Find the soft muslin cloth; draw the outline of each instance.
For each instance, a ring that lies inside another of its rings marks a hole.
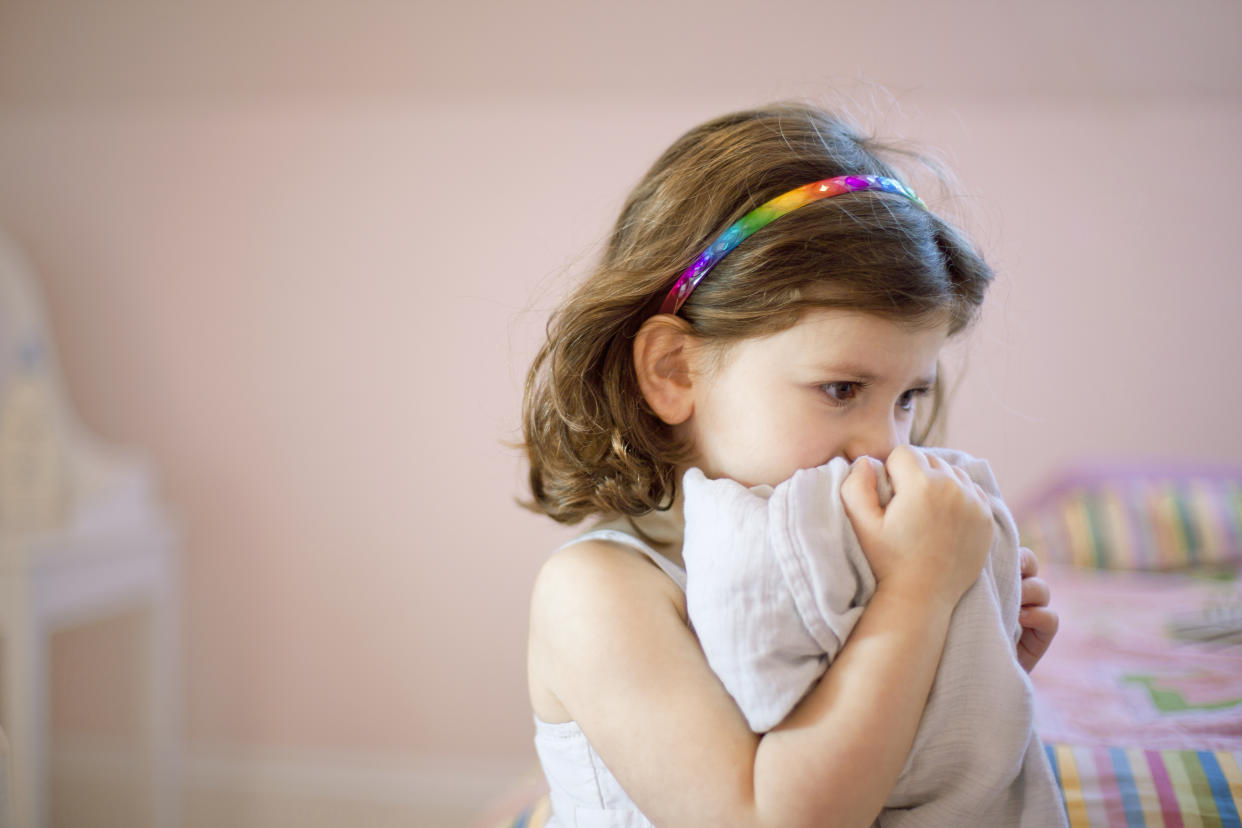
[[[875,579],[841,503],[840,490],[851,464],[840,457],[823,466],[799,471],[780,485],[747,488],[729,479],[709,480],[696,468],[684,476],[686,530],[682,554],[687,569],[687,612],[709,662],[755,732],[764,732],[780,722],[823,674],[844,643],[875,590]],[[1020,581],[1017,532],[986,461],[945,449],[919,449],[965,470],[989,495],[996,529],[981,576],[963,595],[954,612],[938,670],[908,759],[876,823],[881,826],[1063,826],[1067,822],[1052,773],[1033,726],[1032,685],[1014,655],[1019,635]],[[883,464],[866,457],[876,467],[882,504],[892,495]]]

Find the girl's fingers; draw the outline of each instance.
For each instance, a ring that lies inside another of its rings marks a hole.
[[[876,473],[869,459],[863,458],[854,464],[842,485],[841,496],[847,515],[857,532],[863,527],[870,526],[883,519],[884,511],[879,502]]]
[[[982,486],[975,482],[965,470],[956,466],[950,466],[951,471],[966,491],[973,494],[981,503],[988,503],[989,499]]]
[[[925,473],[930,469],[929,460],[923,453],[905,445],[895,447],[889,454],[885,464],[895,489],[899,488],[902,480],[908,480],[921,473]]]
[[[931,468],[952,475],[962,486],[968,492],[983,493],[982,489],[970,476],[968,472],[962,468],[952,464],[939,456],[929,455],[927,459]]]
[[[949,466],[952,472],[958,480],[968,487],[972,487],[974,485],[974,481],[964,469],[956,466]]]
[[[1020,621],[1023,628],[1017,647],[1017,658],[1028,674],[1048,649],[1059,627],[1059,618],[1055,612],[1043,607],[1029,607],[1021,610]]]
[[[1045,581],[1037,577],[1024,577],[1021,582],[1021,607],[1047,607],[1050,602],[1050,588]]]
[[[1021,574],[1024,579],[1038,574],[1039,568],[1038,560],[1035,554],[1029,549],[1025,547],[1020,547],[1020,568]]]
[[[928,458],[933,468],[952,474],[967,493],[974,495],[976,499],[985,504],[989,502],[989,498],[983,488],[973,480],[967,471],[960,467],[950,464],[942,458],[933,455]]]
[[[1027,606],[1020,610],[1019,620],[1024,636],[1028,633],[1034,633],[1050,641],[1059,628],[1059,617],[1057,613],[1045,606]]]

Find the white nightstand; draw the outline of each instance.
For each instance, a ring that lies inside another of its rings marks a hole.
[[[155,824],[163,828],[179,822],[180,714],[180,530],[160,503],[151,466],[138,456],[101,445],[76,417],[62,379],[33,268],[15,242],[0,232],[0,656],[0,726],[9,742],[4,771],[12,778],[14,828],[45,828],[49,823],[49,649],[53,632],[138,608],[149,609],[147,726],[146,732]]]
[[[180,756],[179,558],[180,532],[158,507],[146,468],[136,464],[95,502],[79,506],[72,526],[54,531],[17,533],[0,528],[0,635],[3,639],[0,725],[9,738],[16,828],[45,828],[49,823],[48,652],[53,632],[140,607],[149,609],[147,739],[156,826],[171,826],[179,822]]]

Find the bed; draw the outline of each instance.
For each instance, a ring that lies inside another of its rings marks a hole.
[[[1056,774],[1071,828],[1242,826],[1242,522],[1242,470],[1098,466],[1065,474],[1015,510],[1024,543],[1036,551],[1062,621],[1055,643],[1033,673],[1037,728]],[[548,803],[540,774],[534,769],[507,800],[479,823],[480,828],[535,828],[547,818]]]
[[[1039,554],[1062,622],[1055,643],[1032,675],[1036,696],[1036,721],[1062,788],[1070,826],[1240,826],[1242,791],[1242,470],[1134,467],[1097,467],[1066,474],[1016,511],[1024,542]]]

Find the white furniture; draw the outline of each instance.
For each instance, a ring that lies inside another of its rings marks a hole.
[[[178,642],[177,536],[163,516],[149,509],[150,497],[142,493],[137,475],[129,491],[117,491],[113,502],[102,504],[96,521],[53,532],[0,535],[0,636],[4,638],[3,681],[0,688],[4,716],[0,721],[9,738],[15,800],[16,828],[43,828],[49,824],[48,652],[53,632],[143,605],[149,608],[147,736],[156,826],[174,825],[178,818]]]
[[[13,828],[12,791],[10,777],[11,762],[8,750],[7,740],[2,730],[0,730],[0,828]]]
[[[0,639],[0,726],[9,741],[5,767],[12,783],[14,828],[45,828],[49,825],[48,652],[53,632],[141,606],[149,608],[147,728],[146,738],[155,825],[170,826],[179,821],[179,619],[178,530],[158,502],[150,464],[99,445],[76,420],[57,370],[54,351],[29,266],[13,244],[0,234]]]

